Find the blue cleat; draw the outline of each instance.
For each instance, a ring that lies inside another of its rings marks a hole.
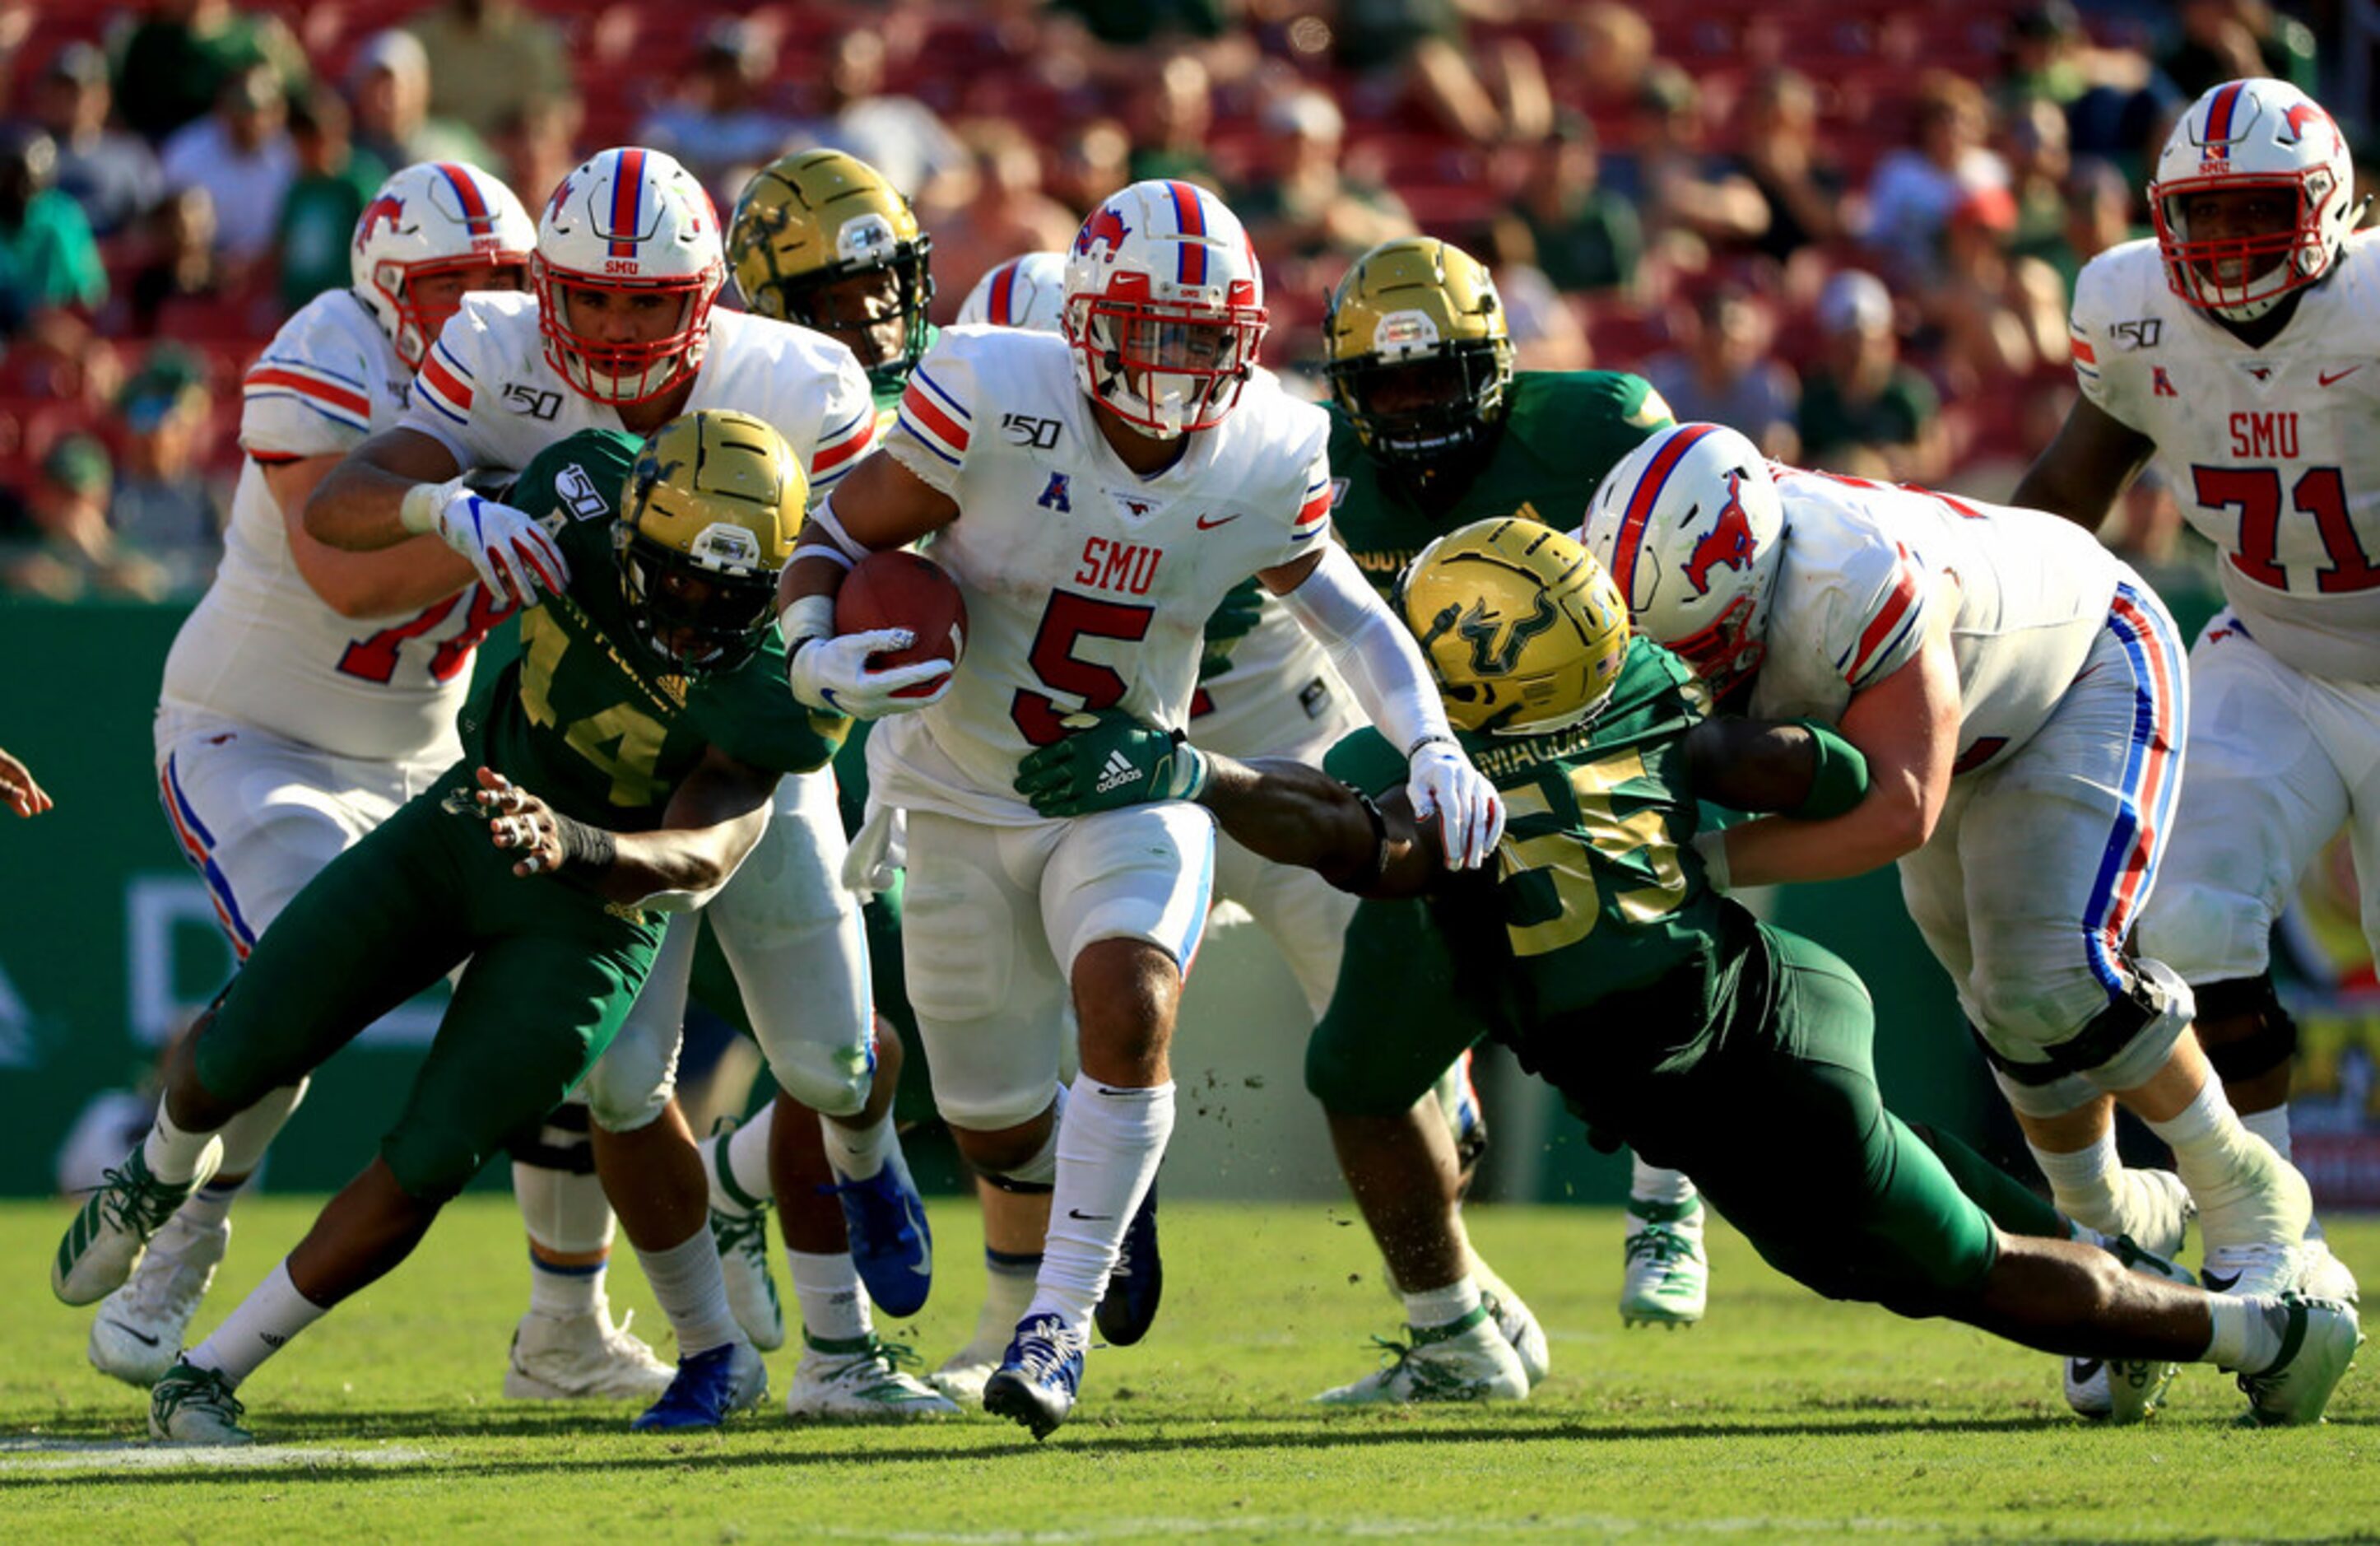
[[[662,1431],[721,1427],[728,1415],[754,1406],[767,1393],[767,1370],[759,1354],[746,1342],[738,1341],[681,1358],[676,1375],[661,1397],[631,1423],[632,1431]]]
[[[1154,1180],[1128,1226],[1102,1296],[1094,1312],[1097,1328],[1109,1344],[1122,1347],[1141,1341],[1154,1322],[1162,1296],[1163,1273],[1157,1230],[1157,1193]]]
[[[1056,1315],[1045,1314],[1020,1321],[1000,1367],[985,1383],[983,1400],[986,1412],[1010,1418],[1028,1429],[1037,1440],[1045,1439],[1066,1420],[1075,1398],[1084,1367],[1087,1338],[1081,1331],[1070,1331]]]
[[[913,1316],[927,1304],[932,1279],[931,1236],[922,1199],[901,1157],[896,1152],[872,1178],[844,1182],[828,1188],[841,1202],[854,1261],[871,1299],[887,1316]]]

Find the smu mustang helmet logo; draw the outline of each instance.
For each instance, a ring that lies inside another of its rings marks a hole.
[[[384,221],[392,230],[398,229],[404,215],[404,201],[399,197],[384,193],[376,197],[361,213],[357,225],[354,244],[358,250],[364,248],[372,236],[378,225]]]
[[[2302,102],[2289,105],[2284,116],[2289,132],[2289,143],[2304,142],[2310,124],[2326,131],[2334,147],[2339,142],[2339,136],[2334,122],[2320,107],[2311,103]]]
[[[1729,499],[1711,531],[1698,540],[1682,572],[1698,597],[1708,593],[1711,570],[1720,566],[1748,570],[1755,555],[1755,541],[1740,496],[1741,472],[1728,472]]]
[[[1470,667],[1474,674],[1484,678],[1508,676],[1516,666],[1524,647],[1530,639],[1552,628],[1559,617],[1550,595],[1541,590],[1536,599],[1536,608],[1530,616],[1514,619],[1505,632],[1501,649],[1496,648],[1500,618],[1483,603],[1475,602],[1457,617],[1442,612],[1430,634],[1433,639],[1451,623],[1453,630],[1471,645]]]
[[[1087,255],[1101,243],[1106,243],[1112,254],[1120,253],[1130,231],[1113,204],[1103,204],[1086,223],[1078,235],[1075,249],[1076,255]]]

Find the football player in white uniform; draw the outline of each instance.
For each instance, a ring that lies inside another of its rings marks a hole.
[[[1311,761],[1364,723],[1348,690],[1325,655],[1279,602],[1252,578],[1236,585],[1208,622],[1187,729],[1205,746],[1229,747],[1242,760],[1278,755]],[[1318,1017],[1329,1004],[1354,899],[1305,869],[1267,863],[1233,841],[1217,843],[1213,901],[1237,903],[1269,933]],[[979,1179],[978,1195],[985,1211],[989,1289],[973,1338],[929,1376],[936,1387],[964,1402],[979,1398],[1034,1291],[1047,1224],[1048,1195],[999,1187]],[[1062,334],[1065,254],[1038,250],[1008,260],[986,273],[962,305],[956,323],[1015,327],[1050,334]],[[1137,1341],[1153,1319],[1163,1284],[1152,1200],[1136,1212],[1116,1271],[1094,1315],[1103,1336],[1120,1345]]]
[[[280,329],[245,381],[240,443],[246,455],[219,572],[169,651],[155,733],[161,795],[178,842],[205,880],[219,920],[239,957],[308,879],[444,770],[459,753],[454,720],[470,682],[475,646],[512,603],[478,584],[471,566],[440,543],[421,540],[370,555],[340,552],[309,538],[298,517],[307,496],[347,449],[398,420],[427,346],[467,292],[525,288],[535,226],[507,187],[469,164],[423,162],[392,175],[362,213],[351,247],[352,286],[314,299]],[[603,1287],[613,1219],[587,1160],[582,1108],[576,1127],[523,1142],[515,1163],[515,1187],[530,1234],[532,1302],[516,1334],[508,1395],[657,1395],[669,1372],[639,1340],[611,1324]],[[226,1132],[225,1168],[176,1213],[129,1281],[100,1305],[89,1344],[93,1366],[133,1384],[152,1385],[171,1364],[229,1241],[228,1204],[305,1091],[302,1080],[241,1114]]]
[[[2330,116],[2294,86],[2252,79],[2212,88],[2174,126],[2148,189],[2156,236],[2102,252],[2079,275],[2070,320],[2081,394],[2058,436],[2023,477],[2015,497],[2092,528],[2154,456],[2189,522],[2224,553],[2220,579],[2227,603],[2192,649],[2187,777],[2163,883],[2140,921],[2142,946],[2172,965],[2197,994],[2199,1033],[2243,1122],[2288,1156],[2288,1099],[2297,1032],[2269,978],[2269,935],[2302,870],[2342,823],[2350,830],[2368,941],[2380,941],[2380,236],[2351,234],[2362,213],[2349,152]],[[2309,1291],[2351,1299],[2356,1285],[2313,1231],[2302,1260]],[[2221,1285],[2239,1267],[2210,1259],[2208,1281]]]
[[[2072,525],[2044,514],[1767,463],[1745,437],[1716,424],[1688,424],[1656,434],[1599,486],[1584,530],[1648,634],[1683,655],[1718,692],[1745,688],[1754,716],[1834,724],[1867,758],[1875,788],[1846,816],[1801,825],[1763,819],[1696,839],[1722,886],[1847,877],[1897,860],[1909,912],[1953,981],[2021,1126],[2068,1217],[2168,1257],[2181,1243],[2185,1201],[2169,1173],[2099,1168],[2095,1184],[2079,1187],[2070,1156],[2111,1142],[2110,1094],[2168,1142],[2209,1248],[2270,1262],[2259,1290],[2272,1293],[2311,1212],[2304,1177],[2238,1121],[2191,1029],[2191,991],[2160,961],[2126,955],[2134,922],[2154,884],[2176,797],[2188,693],[2171,619],[2137,575]]]
[[[715,407],[746,410],[777,427],[809,469],[814,492],[833,488],[875,439],[866,379],[847,348],[804,329],[711,308],[725,272],[720,228],[701,186],[666,154],[632,147],[602,151],[571,172],[544,207],[531,264],[536,295],[475,298],[451,320],[424,359],[419,387],[401,424],[362,444],[316,492],[307,509],[308,530],[332,545],[370,552],[431,530],[473,560],[492,585],[548,588],[562,558],[536,522],[461,486],[469,469],[517,469],[552,440],[589,426],[645,433],[683,411]],[[814,1257],[796,1283],[810,1332],[787,1404],[797,1417],[876,1417],[951,1411],[948,1402],[899,1370],[871,1328],[861,1266],[872,1268],[914,1307],[930,1272],[922,1211],[892,1130],[890,1079],[878,1082],[858,910],[836,877],[844,848],[829,774],[783,779],[769,833],[701,918],[716,933],[779,1087],[819,1112],[855,1248]],[[719,1415],[756,1398],[766,1379],[757,1357],[702,1363],[722,1376],[684,1391],[694,1355],[748,1339],[733,1317],[709,1223],[702,1162],[671,1095],[696,919],[676,918],[638,1008],[588,1080],[597,1155],[608,1189],[678,1337],[681,1376],[662,1405]],[[639,749],[622,741],[614,754],[629,777]],[[857,1396],[899,1386],[900,1406]],[[780,1177],[781,1194],[818,1200]]]
[[[1064,337],[1009,329],[953,329],[915,371],[886,445],[816,510],[783,590],[792,688],[803,702],[887,720],[869,742],[876,827],[906,814],[908,980],[941,1107],[970,1162],[990,1174],[1051,1188],[1051,1224],[1034,1296],[985,1393],[985,1406],[1047,1436],[1072,1410],[1094,1312],[1160,1158],[1174,1114],[1167,1050],[1176,1001],[1211,898],[1213,826],[1161,769],[1076,788],[1036,779],[1033,751],[1126,718],[1180,727],[1191,703],[1204,624],[1231,587],[1257,573],[1331,651],[1373,720],[1411,760],[1415,801],[1443,822],[1450,853],[1476,867],[1497,841],[1502,807],[1456,745],[1415,646],[1328,534],[1330,493],[1322,413],[1288,396],[1254,359],[1265,327],[1260,273],[1240,222],[1211,194],[1184,182],[1142,181],[1112,196],[1085,223],[1067,262]],[[900,629],[836,635],[833,595],[852,562],[931,535],[929,552],[960,584],[973,633],[963,661],[870,668],[869,655],[908,642]],[[1081,1072],[1066,1098],[1058,1076],[1069,1002],[1078,1023]]]

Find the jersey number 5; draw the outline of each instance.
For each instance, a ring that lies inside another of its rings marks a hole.
[[[2242,576],[2273,589],[2288,590],[2289,576],[2277,554],[2282,500],[2281,472],[2276,468],[2215,468],[2193,465],[2193,495],[2200,505],[2211,509],[2236,508],[2240,511],[2240,536],[2229,562]],[[2380,585],[2380,572],[2361,547],[2350,519],[2342,474],[2337,467],[2313,467],[2301,474],[2290,494],[2295,510],[2313,517],[2327,560],[2315,575],[2317,591],[2326,594],[2364,590]]]
[[[1028,743],[1038,747],[1052,744],[1067,734],[1061,722],[1067,713],[1102,710],[1119,703],[1129,688],[1123,677],[1109,666],[1078,658],[1073,652],[1077,640],[1086,637],[1137,642],[1146,637],[1154,615],[1154,607],[1129,605],[1058,590],[1052,593],[1029,651],[1028,661],[1038,679],[1052,689],[1081,699],[1080,710],[1067,709],[1042,693],[1021,688],[1014,694],[1011,713]]]

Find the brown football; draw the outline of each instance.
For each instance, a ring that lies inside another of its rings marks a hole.
[[[917,640],[906,649],[870,655],[869,666],[883,669],[939,659],[956,663],[962,656],[965,643],[966,612],[963,593],[946,571],[929,558],[903,550],[874,553],[853,567],[844,578],[836,599],[835,620],[838,634],[905,627]],[[937,684],[929,683],[906,689],[896,696],[919,697],[932,693]]]

